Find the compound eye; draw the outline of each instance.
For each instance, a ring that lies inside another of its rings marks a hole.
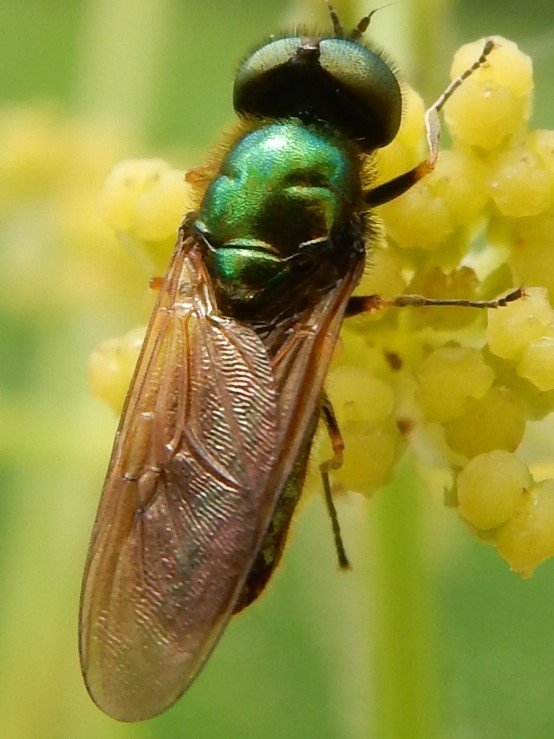
[[[358,143],[363,150],[368,151],[385,146],[396,137],[400,123],[402,99],[399,83],[391,67],[376,53],[352,40],[333,38],[318,39],[291,37],[270,42],[256,51],[243,62],[236,75],[234,94],[234,104],[236,112],[275,119],[297,117],[307,122],[319,121],[327,123]]]
[[[291,37],[271,41],[256,50],[242,62],[236,73],[234,87],[234,107],[237,113],[273,118],[285,118],[297,115],[302,90],[298,89],[299,76],[293,65],[302,43],[301,37]]]
[[[346,39],[323,39],[320,44],[320,66],[340,85],[346,110],[350,107],[352,120],[358,130],[358,134],[376,148],[385,146],[395,138],[400,125],[402,106],[402,97],[400,87],[396,76],[387,62],[372,50]]]
[[[270,41],[251,53],[241,64],[236,74],[234,91],[235,103],[251,85],[256,83],[265,74],[289,62],[295,57],[302,42],[301,37],[290,37]]]

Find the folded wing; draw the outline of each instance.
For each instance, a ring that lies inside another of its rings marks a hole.
[[[352,272],[301,320],[302,332],[290,336],[272,358],[254,330],[218,313],[197,242],[190,235],[179,242],[158,299],[120,423],[92,537],[82,588],[80,644],[82,669],[91,696],[106,713],[126,722],[152,717],[172,704],[192,681],[210,653],[230,617],[271,518],[277,497],[288,477],[319,400],[323,381],[347,300],[357,276]]]

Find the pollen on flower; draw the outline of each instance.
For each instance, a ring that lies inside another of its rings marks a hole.
[[[531,59],[520,51],[515,43],[500,37],[494,37],[496,47],[483,65],[462,84],[445,106],[445,120],[454,140],[463,144],[490,150],[506,142],[507,138],[521,131],[529,117],[533,84]],[[452,80],[478,59],[484,47],[485,38],[460,48],[455,56],[451,72]]]
[[[89,360],[89,386],[93,395],[109,405],[116,413],[120,412],[124,402],[127,389],[129,385],[144,338],[144,327],[138,327],[126,333],[123,337],[106,340],[96,347]]]
[[[381,206],[380,211],[387,224],[387,232],[400,247],[412,249],[434,250],[439,248],[454,231],[456,225],[445,199],[438,194],[433,186],[433,180],[429,181],[434,175],[429,175],[429,177],[421,181],[400,198]]]
[[[491,352],[502,358],[516,361],[520,359],[530,344],[537,341],[554,329],[554,312],[550,305],[548,294],[544,288],[526,288],[526,295],[525,299],[511,303],[500,310],[489,310],[486,336]]]
[[[512,569],[523,577],[529,577],[540,563],[554,555],[554,539],[552,533],[554,529],[554,480],[549,479],[532,486],[512,516],[498,531],[495,538],[495,543],[500,554],[508,563]]]
[[[428,355],[420,365],[416,375],[418,383],[414,396],[429,420],[443,423],[461,416],[475,400],[483,397],[489,391],[494,379],[494,372],[486,363],[481,353],[474,348],[447,346],[438,349]]]
[[[131,244],[137,252],[157,270],[164,269],[175,242],[177,230],[185,212],[190,209],[190,187],[185,180],[185,173],[171,168],[169,164],[160,159],[125,160],[115,167],[106,180],[101,197],[101,207],[107,224],[120,235],[127,245]]]
[[[392,142],[378,152],[377,157],[377,179],[375,183],[386,182],[410,168],[416,166],[425,154],[424,123],[425,104],[415,90],[408,85],[403,85],[403,113],[400,128],[397,135]]]
[[[538,215],[554,204],[554,181],[552,168],[548,161],[525,146],[514,148],[500,155],[494,165],[491,180],[491,196],[500,213],[510,217],[534,216]]]
[[[504,386],[493,386],[485,396],[473,402],[461,416],[444,424],[445,438],[450,448],[468,458],[497,449],[515,451],[524,437],[525,425],[525,407],[523,402],[511,388]]]
[[[523,504],[532,484],[532,477],[526,465],[513,454],[506,451],[496,450],[475,457],[463,468],[457,479],[457,496],[460,515],[478,530],[486,530],[493,529],[507,522],[516,512],[517,508]]]

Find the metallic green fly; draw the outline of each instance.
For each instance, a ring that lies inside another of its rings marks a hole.
[[[205,663],[231,616],[253,601],[264,588],[281,555],[294,509],[301,493],[313,436],[320,417],[329,429],[335,454],[320,470],[339,548],[339,562],[347,566],[330,495],[329,471],[340,463],[343,444],[323,383],[344,317],[379,306],[376,296],[352,298],[374,233],[371,208],[400,195],[433,169],[438,151],[438,112],[460,82],[481,65],[494,46],[489,41],[476,63],[451,85],[426,114],[430,158],[388,183],[369,190],[361,172],[377,151],[396,138],[402,113],[402,91],[390,64],[361,40],[372,15],[365,16],[350,34],[345,34],[331,7],[332,31],[327,35],[300,35],[273,39],[246,58],[235,76],[234,104],[239,120],[234,140],[220,158],[190,172],[199,206],[184,218],[123,410],[91,542],[82,588],[80,646],[83,673],[92,698],[106,713],[125,722],[150,718],[167,708],[185,691]]]

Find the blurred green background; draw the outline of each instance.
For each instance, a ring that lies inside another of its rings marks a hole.
[[[166,156],[176,168],[194,164],[232,118],[231,87],[236,61],[272,32],[302,22],[325,26],[325,5],[319,0],[211,0],[112,0],[2,0],[0,14],[0,736],[14,738],[153,737],[301,739],[403,739],[548,739],[554,736],[554,563],[546,563],[529,582],[520,581],[493,552],[471,539],[455,515],[414,488],[408,476],[370,503],[352,496],[338,504],[353,572],[338,573],[328,520],[318,496],[303,505],[283,563],[265,597],[232,623],[198,681],[178,704],[161,717],[139,725],[122,725],[102,715],[88,698],[79,673],[76,634],[80,574],[117,419],[87,391],[87,358],[96,343],[146,320],[146,276],[121,249],[102,223],[95,204],[104,176],[123,157]],[[493,33],[509,36],[534,57],[536,69],[536,126],[552,127],[554,121],[551,70],[554,60],[554,10],[551,0],[459,0],[404,0],[382,10],[372,21],[372,36],[397,59],[407,78],[431,100],[447,79],[451,53],[462,42]],[[350,22],[372,7],[335,2]]]

